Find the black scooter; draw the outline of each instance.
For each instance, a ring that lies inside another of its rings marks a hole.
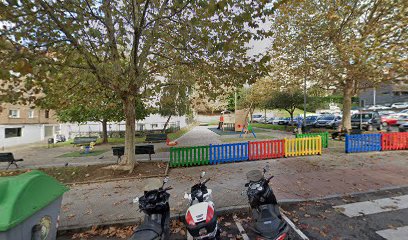
[[[167,191],[172,189],[171,187],[163,188],[165,183],[169,182],[167,176],[163,181],[163,185],[158,189],[149,191],[145,191],[143,196],[139,198],[135,198],[132,203],[139,203],[139,209],[145,213],[144,221],[135,231],[133,235],[128,240],[164,240],[169,239],[170,231],[169,222],[170,224],[170,214],[169,199],[170,195]]]
[[[252,213],[253,227],[248,227],[260,236],[256,239],[275,240],[284,240],[288,238],[289,227],[282,217],[279,208],[276,198],[269,184],[270,180],[274,177],[265,178],[265,173],[269,170],[269,166],[265,166],[263,173],[259,170],[252,170],[247,173],[247,180],[250,181],[244,185],[248,188],[246,192]]]

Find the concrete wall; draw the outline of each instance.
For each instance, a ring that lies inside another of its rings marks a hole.
[[[10,147],[21,145],[34,143],[46,140],[47,136],[45,136],[45,127],[47,126],[52,128],[52,136],[59,127],[58,125],[38,124],[20,125],[14,124],[12,125],[0,125],[0,150]],[[5,128],[21,128],[21,137],[17,137],[5,138]]]
[[[61,124],[61,129],[60,133],[64,135],[68,138],[72,138],[78,135],[85,135],[91,133],[102,132],[102,124],[99,122],[88,122],[83,124],[79,124],[71,123]],[[137,121],[136,126],[136,131],[145,130],[161,130],[164,126],[165,122],[167,121],[167,117],[163,117],[157,114],[152,114],[143,120]],[[120,122],[114,122],[108,123],[108,132],[125,131],[126,127],[124,121]],[[179,126],[182,128],[187,126],[187,120],[185,116],[177,116],[171,118],[169,122],[169,127],[173,124]]]

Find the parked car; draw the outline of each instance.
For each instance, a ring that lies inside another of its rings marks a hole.
[[[398,102],[400,103],[395,103],[390,106],[393,108],[401,109],[408,108],[408,102]]]
[[[390,114],[392,115],[387,115],[381,116],[381,120],[382,124],[384,127],[387,126],[392,126],[397,124],[398,116],[400,115],[396,114]]]
[[[400,115],[397,120],[397,125],[401,125],[407,123],[408,121],[408,115]]]
[[[371,106],[367,109],[372,110],[379,110],[390,109],[392,108],[381,105],[374,105],[372,106]]]
[[[286,118],[284,118],[280,120],[279,119],[278,125],[288,125],[290,121],[290,117]]]
[[[323,116],[316,121],[315,127],[336,128],[337,127],[338,127],[341,121],[341,116],[330,115],[326,115],[324,116]]]
[[[267,119],[266,123],[269,124],[273,124],[274,118],[273,117],[268,119]]]
[[[404,110],[403,110],[398,113],[400,114],[408,114],[408,109]]]
[[[307,116],[306,119],[306,126],[314,126],[319,117],[317,116]]]
[[[255,123],[261,123],[265,122],[265,118],[264,115],[260,114],[255,114],[253,115],[252,116],[252,122]]]
[[[367,112],[365,113],[352,114],[351,121],[352,128],[357,129],[362,128],[368,131],[372,131],[374,129],[382,130],[381,118],[380,115],[376,112]]]
[[[286,119],[282,117],[276,117],[278,118],[274,118],[273,122],[271,123],[276,125],[280,123],[278,122],[282,120],[284,119]]]
[[[397,112],[390,110],[381,110],[383,111],[379,111],[377,112],[381,115],[379,116],[387,116],[393,114],[394,114]]]
[[[399,127],[399,132],[407,132],[408,130],[408,121],[407,123],[401,124]]]

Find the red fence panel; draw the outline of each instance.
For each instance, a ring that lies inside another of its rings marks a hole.
[[[381,140],[382,151],[383,150],[401,150],[408,149],[408,132],[396,132],[392,133],[382,133]]]
[[[265,159],[276,158],[281,158],[285,156],[285,145],[284,147],[285,141],[283,140],[265,140],[263,141],[249,142],[248,147],[248,154],[249,160]]]

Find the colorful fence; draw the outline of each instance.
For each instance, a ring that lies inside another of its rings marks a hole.
[[[194,146],[192,147],[171,147],[170,150],[170,167],[190,166],[197,165],[205,165],[209,163],[209,146]]]
[[[327,148],[328,147],[329,133],[327,132],[321,132],[319,133],[312,133],[300,134],[296,134],[296,138],[297,138],[314,137],[319,136],[321,137],[322,145],[323,148]]]
[[[248,149],[248,156],[249,160],[263,159],[280,158],[285,156],[285,140],[264,140],[266,141],[249,142]]]
[[[346,135],[345,146],[345,151],[346,153],[359,152],[376,151],[380,151],[381,149],[381,134],[358,134],[354,135]]]
[[[382,133],[381,136],[381,148],[383,151],[386,150],[401,150],[408,149],[408,132],[395,132],[393,133]]]
[[[225,144],[211,145],[210,143],[209,150],[209,160],[210,164],[217,164],[221,163],[232,162],[243,161],[248,160],[248,142],[243,142],[239,143],[233,143]]]
[[[294,156],[314,155],[323,153],[322,152],[322,143],[320,135],[315,137],[301,138],[289,139],[285,139],[285,157]]]

